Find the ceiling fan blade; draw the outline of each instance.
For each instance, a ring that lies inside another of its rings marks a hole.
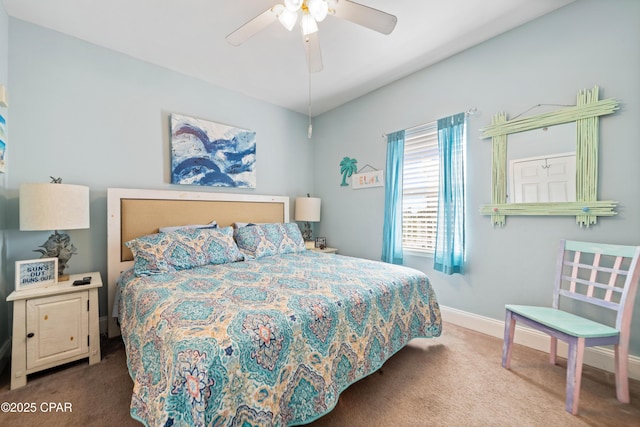
[[[278,19],[271,7],[256,17],[246,23],[228,35],[226,37],[227,42],[234,46],[239,46],[257,33]]]
[[[350,21],[357,24],[381,33],[387,35],[391,33],[395,27],[397,22],[397,17],[382,11],[357,3],[347,0],[339,0],[332,14],[339,18]]]
[[[308,67],[310,72],[314,73],[319,72],[323,70],[323,64],[318,35],[318,31],[308,35],[303,35],[303,40]]]

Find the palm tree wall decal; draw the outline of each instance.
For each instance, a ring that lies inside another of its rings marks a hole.
[[[357,173],[357,168],[356,166],[357,162],[356,158],[352,159],[348,157],[344,157],[340,163],[340,172],[343,176],[342,183],[341,181],[341,186],[348,186],[348,183],[346,181],[347,177],[351,177],[353,173]]]

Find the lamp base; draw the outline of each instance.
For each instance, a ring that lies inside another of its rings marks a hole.
[[[38,252],[42,254],[42,258],[53,257],[58,258],[58,281],[62,281],[69,280],[69,275],[63,273],[67,267],[72,255],[77,253],[77,249],[70,241],[69,235],[65,233],[60,233],[56,230],[43,245],[40,246],[41,249],[35,249],[34,252]]]
[[[307,241],[311,240],[312,236],[312,231],[311,226],[309,222],[305,222],[304,224],[304,228],[302,231],[302,235],[304,240]]]

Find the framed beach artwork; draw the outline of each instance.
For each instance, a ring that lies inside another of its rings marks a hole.
[[[5,159],[6,147],[6,121],[4,117],[0,114],[0,173],[5,173],[6,171]]]
[[[170,118],[171,136],[171,184],[180,184],[225,187],[256,188],[256,132],[222,124],[172,113]]]

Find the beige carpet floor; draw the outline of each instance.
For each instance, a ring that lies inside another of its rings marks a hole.
[[[387,361],[379,371],[358,382],[343,392],[336,409],[308,426],[317,427],[397,426],[402,427],[425,426],[616,426],[640,426],[640,382],[631,380],[631,404],[621,404],[616,400],[613,374],[585,366],[583,376],[578,417],[564,411],[565,369],[563,359],[560,366],[548,365],[547,354],[516,345],[510,372],[500,367],[502,340],[445,323],[442,337],[434,339],[416,339]],[[9,391],[9,367],[5,369],[0,378],[0,403],[6,402],[16,408],[21,404],[35,403],[36,413],[0,413],[0,426],[52,426],[111,426],[124,427],[141,425],[128,415],[132,384],[128,375],[123,347],[119,339],[103,341],[101,363],[91,366],[83,361],[31,375],[26,387]]]

